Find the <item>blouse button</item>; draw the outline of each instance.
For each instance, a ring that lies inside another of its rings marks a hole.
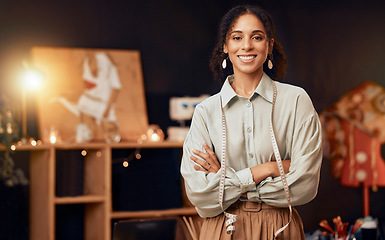
[[[253,130],[249,127],[248,126],[247,130],[250,134],[252,131]]]
[[[253,158],[254,156],[253,152],[252,154],[251,152],[249,155],[250,158]]]
[[[251,105],[251,103],[247,103],[247,107],[250,107]]]

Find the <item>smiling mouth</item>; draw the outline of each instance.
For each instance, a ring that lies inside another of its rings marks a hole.
[[[258,56],[256,55],[251,55],[245,56],[239,55],[238,58],[244,62],[249,62],[256,58]]]

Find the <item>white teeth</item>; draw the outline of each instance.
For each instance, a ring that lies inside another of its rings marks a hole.
[[[245,60],[250,60],[255,58],[257,56],[239,56],[240,59]]]

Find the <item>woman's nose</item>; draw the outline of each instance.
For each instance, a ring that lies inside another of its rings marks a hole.
[[[252,45],[250,39],[245,38],[243,42],[242,48],[245,50],[247,50],[252,49]]]

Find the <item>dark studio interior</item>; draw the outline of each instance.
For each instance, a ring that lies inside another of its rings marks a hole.
[[[115,0],[77,1],[30,1],[18,0],[12,1],[0,0],[0,83],[1,105],[5,98],[18,108],[21,104],[19,92],[14,80],[24,60],[28,60],[31,48],[35,46],[130,50],[140,50],[148,123],[159,125],[164,132],[170,126],[179,125],[169,117],[169,97],[212,95],[221,89],[221,82],[213,80],[209,67],[209,59],[216,40],[217,29],[221,17],[232,7],[241,3],[259,4],[269,11],[275,23],[278,41],[283,45],[288,61],[286,76],[280,81],[303,87],[309,95],[318,114],[325,110],[351,89],[369,79],[385,88],[385,0],[316,0],[312,1],[300,0],[286,1],[282,0],[236,1],[225,0],[199,1],[158,0],[132,1]],[[132,162],[133,170],[123,169],[116,164],[112,165],[112,184],[113,208],[128,211],[145,210],[154,198],[142,186],[152,185],[158,199],[156,209],[166,209],[181,205],[180,172],[180,149],[143,149],[141,153],[144,161],[136,160]],[[338,179],[332,176],[330,160],[324,156],[322,164],[319,188],[316,198],[306,205],[296,207],[303,220],[305,231],[309,233],[321,228],[318,223],[323,219],[330,221],[337,216],[350,223],[363,216],[363,191],[361,187],[356,188],[341,186]],[[6,187],[0,181],[0,239],[30,239],[29,218],[29,185]],[[84,231],[84,204],[75,204],[71,206],[59,205],[56,209],[56,223],[64,226],[56,229],[56,239],[83,239]],[[370,190],[370,216],[383,221],[385,217],[385,188],[379,186],[376,192]],[[39,139],[33,96],[27,96],[28,135]],[[14,158],[16,168],[22,169],[28,180],[30,172],[29,151],[17,152]],[[128,155],[131,151],[121,149],[113,152],[115,160]],[[76,158],[76,153],[67,152],[65,157]],[[159,182],[154,181],[149,175],[158,177]],[[57,180],[56,184],[71,184]],[[385,153],[382,153],[382,162],[385,158]]]

